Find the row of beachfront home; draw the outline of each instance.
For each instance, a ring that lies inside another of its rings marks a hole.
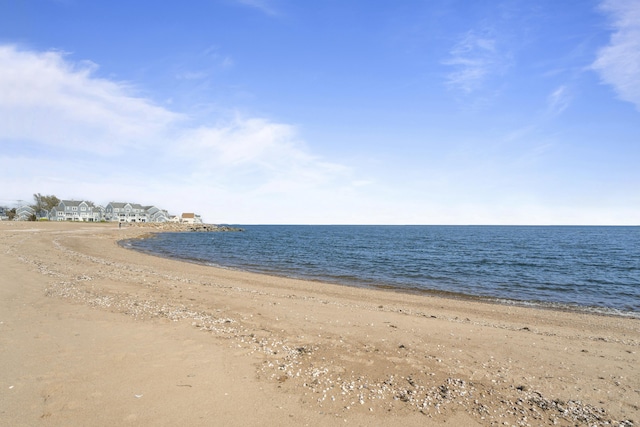
[[[16,209],[15,220],[28,220],[35,215],[37,219],[47,219],[53,221],[78,221],[91,222],[110,221],[131,223],[136,222],[175,222],[202,223],[201,216],[191,213],[183,213],[181,217],[171,215],[165,210],[152,206],[144,206],[135,203],[121,202],[111,202],[106,207],[96,206],[85,201],[63,200],[56,206],[49,211],[36,212],[31,206],[22,206]]]
[[[165,222],[169,220],[169,213],[154,206],[144,206],[135,203],[119,202],[111,202],[106,207],[100,206],[94,206],[84,201],[62,200],[56,207],[52,208],[47,219],[54,221],[80,221],[93,222],[106,221],[129,222]]]

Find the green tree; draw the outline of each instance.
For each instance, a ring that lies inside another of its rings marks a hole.
[[[35,203],[32,207],[36,210],[37,213],[43,210],[49,211],[60,203],[60,199],[59,199],[54,195],[42,195],[39,193],[33,194]]]
[[[60,203],[60,199],[58,198],[54,195],[49,195],[44,197],[44,200],[46,204],[48,210],[50,210],[54,207],[58,205]]]

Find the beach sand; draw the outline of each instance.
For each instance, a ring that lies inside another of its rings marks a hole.
[[[118,240],[143,236],[148,229],[107,224],[0,222],[0,426],[102,426],[125,425],[256,426],[353,425],[357,426],[596,425],[638,425],[640,421],[640,319],[627,318],[529,308],[324,284],[220,269],[141,254],[118,246]]]

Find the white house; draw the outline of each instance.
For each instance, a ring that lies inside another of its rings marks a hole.
[[[107,221],[128,222],[146,222],[147,218],[143,207],[139,204],[123,202],[110,202],[105,209],[105,218]]]
[[[27,221],[31,219],[35,214],[36,213],[34,209],[32,207],[28,206],[21,206],[16,209],[16,214],[14,218],[14,220],[23,221]]]
[[[52,208],[49,214],[49,219],[55,221],[76,221],[97,222],[103,219],[104,208],[99,206],[95,207],[84,201],[62,200],[56,207]]]
[[[123,202],[111,202],[105,207],[104,216],[107,221],[126,222],[165,222],[169,220],[169,215],[166,210],[162,210],[154,206],[143,206],[139,204]]]
[[[162,210],[154,206],[145,206],[144,208],[147,216],[148,222],[154,222],[156,223],[161,222],[165,222],[169,221],[169,215],[166,210]]]
[[[95,206],[89,201],[61,200],[58,205],[54,207],[49,211],[36,212],[32,207],[25,205],[16,209],[15,220],[31,220],[35,214],[37,219],[45,218],[54,221],[79,221],[94,222],[105,221],[128,222],[166,222],[170,221],[181,222],[183,218],[169,215],[168,211],[154,206],[144,206],[135,203],[121,202],[110,202],[106,207],[100,206]],[[0,219],[8,219],[9,208],[0,207]],[[187,220],[192,223],[201,222],[200,216],[192,214]]]

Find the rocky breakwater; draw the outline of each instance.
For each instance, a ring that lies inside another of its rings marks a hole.
[[[128,225],[132,227],[137,227],[149,229],[154,231],[167,232],[239,232],[244,231],[244,229],[225,225],[207,224],[198,224],[176,223],[129,223]]]

